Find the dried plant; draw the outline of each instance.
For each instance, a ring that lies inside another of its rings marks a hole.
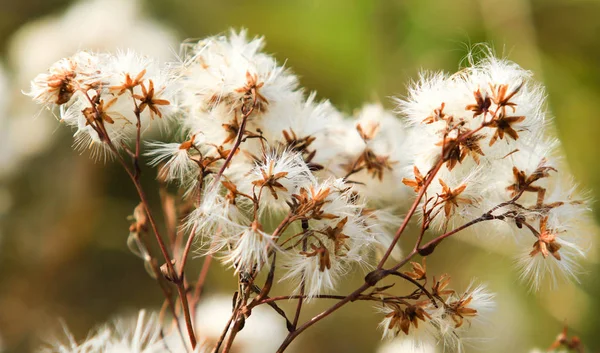
[[[267,306],[283,319],[287,333],[274,351],[283,353],[298,336],[345,305],[359,301],[371,302],[381,317],[381,328],[385,337],[406,336],[421,347],[439,346],[460,352],[495,305],[484,284],[473,283],[464,290],[454,289],[449,274],[428,272],[425,257],[434,256],[446,238],[465,231],[503,239],[505,246],[515,248],[523,279],[538,291],[547,280],[554,286],[560,277],[575,278],[589,244],[582,221],[590,214],[586,200],[577,194],[575,184],[557,161],[557,142],[547,136],[543,88],[531,80],[531,73],[492,54],[455,74],[425,73],[409,87],[408,97],[396,100],[399,118],[379,105],[366,105],[354,119],[347,119],[327,101],[319,102],[299,88],[297,78],[263,51],[263,38],[247,39],[244,31],[183,44],[182,60],[162,65],[132,52],[98,53],[83,51],[62,60],[34,79],[28,95],[44,106],[59,109],[62,122],[75,128],[75,147],[91,150],[92,157],[115,160],[124,167],[142,201],[132,214],[128,245],[141,259],[166,296],[163,309],[150,329],[139,322],[133,333],[117,336],[101,331],[82,344],[58,350],[62,352],[114,352],[113,348],[93,349],[99,340],[105,348],[122,344],[126,336],[125,352],[169,351],[229,352],[235,349],[236,338],[259,308]],[[203,286],[214,257],[230,269],[238,281],[229,317],[220,334],[211,336],[196,325]],[[165,233],[159,228],[140,182],[142,157],[157,169],[166,222]],[[151,124],[183,132],[179,142],[146,141],[143,133]],[[337,290],[347,273],[366,269],[365,282],[348,295]],[[307,321],[300,321],[302,310],[314,300],[333,301],[332,306]],[[192,249],[197,247],[205,262],[196,280],[185,276]],[[421,226],[412,247],[401,252],[397,245],[411,221]],[[272,288],[283,282],[292,283],[295,292],[273,297]],[[281,301],[297,301],[295,313],[284,312],[277,304]],[[413,289],[400,295],[391,290],[396,282],[406,282]],[[181,190],[175,194],[167,193],[167,182]],[[156,241],[161,254],[153,254],[151,241]],[[410,204],[402,218],[397,214]]]

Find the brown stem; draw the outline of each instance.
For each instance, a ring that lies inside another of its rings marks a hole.
[[[427,179],[426,179],[417,196],[399,228],[396,233],[395,236],[387,250],[378,264],[377,269],[382,269],[385,262],[389,257],[412,217],[417,209],[419,204],[425,193],[427,189],[433,180],[435,176],[439,171],[444,163],[444,159],[442,157],[436,164],[432,170],[427,174]]]
[[[403,222],[396,233],[394,238],[378,265],[376,270],[372,273],[380,271],[381,275],[377,280],[368,283],[366,282],[360,287],[352,293],[345,297],[328,309],[313,318],[295,330],[290,332],[279,348],[277,353],[283,352],[295,338],[302,332],[317,322],[328,316],[349,302],[353,301],[361,295],[363,291],[375,285],[377,281],[388,275],[381,271],[384,264],[391,254],[392,251],[416,210],[429,185],[430,185],[434,177],[441,168],[444,162],[444,158],[440,158],[432,170],[427,174],[427,178]],[[403,265],[411,259],[418,251],[414,250],[400,263]]]
[[[196,345],[196,339],[192,324],[188,301],[187,298],[187,294],[183,284],[183,280],[179,279],[177,285],[178,293],[181,300],[181,304],[183,309],[185,322],[186,322],[186,326],[188,333],[192,349],[194,349]]]
[[[242,118],[242,122],[240,125],[236,139],[232,148],[223,164],[218,172],[214,178],[213,185],[217,185],[226,168],[227,168],[240,145],[243,139],[244,134],[247,121],[250,116],[254,110],[256,103],[256,95],[254,95],[252,105],[248,111],[243,114]]]
[[[243,308],[247,308],[247,301],[254,285],[253,283],[257,275],[257,271],[253,271],[252,273],[247,274],[249,277],[242,276],[242,272],[238,273],[238,282],[239,292],[234,293],[234,300],[237,302],[233,311],[232,318],[228,326],[225,330],[227,331],[232,320],[234,323],[232,329],[221,353],[228,353],[237,334],[243,327],[244,319],[241,315],[245,315],[241,312]],[[263,288],[258,296],[260,297],[266,289]],[[217,347],[213,352],[217,352],[219,347]],[[221,345],[222,341],[218,344]]]
[[[300,297],[307,298],[306,294],[305,296],[296,295],[286,295],[287,296],[264,297],[266,298],[257,303],[257,305],[268,304],[272,304],[275,302],[284,300],[299,299]],[[368,295],[360,295],[353,300],[355,301],[375,301],[380,302],[387,299],[383,299],[380,297],[376,297]],[[315,295],[310,298],[317,299],[321,299],[342,300],[348,296],[338,295]]]
[[[193,297],[195,302],[199,302],[198,301],[201,295],[208,273],[213,258],[212,254],[207,254],[209,255],[206,255],[197,281],[195,287]]]
[[[396,271],[388,271],[389,274],[392,275],[400,277],[410,282],[420,289],[431,301],[433,305],[437,308],[438,306],[436,301],[432,294],[421,284],[417,281],[409,276],[403,273]]]
[[[308,297],[305,295],[286,295],[284,296],[278,296],[266,298],[260,301],[257,305],[266,304],[267,304],[278,301],[285,300],[304,298]],[[341,300],[346,298],[346,296],[338,295],[317,295],[312,297],[312,298],[319,299],[332,299]]]
[[[197,223],[192,227],[192,228],[191,232],[186,243],[186,245],[183,253],[180,267],[179,278],[183,278],[184,274],[184,271],[185,267],[191,247],[196,235]]]
[[[305,292],[305,284],[306,286],[305,280],[306,270],[304,270],[301,282],[300,290],[300,294],[298,300],[296,311],[293,322],[293,327],[295,331],[298,324],[303,303],[304,296]],[[305,237],[302,242],[302,251],[306,253],[307,247],[307,238]],[[308,229],[308,222],[303,220],[303,228],[307,229],[303,229],[305,233]]]
[[[536,238],[538,238],[540,237],[540,233],[532,226],[527,222],[522,222],[522,224],[526,226],[532,233]]]
[[[417,249],[418,253],[423,254],[421,255],[425,256],[429,255],[441,241],[469,227],[481,222],[491,220],[502,220],[506,218],[511,212],[496,216],[492,215],[492,212],[498,208],[497,206],[491,210],[487,212],[481,216],[466,223],[458,227],[435,238],[430,241]],[[396,270],[400,267],[396,265],[391,270]]]
[[[361,159],[362,155],[364,154],[367,149],[367,147],[365,147],[365,148],[354,161],[350,168],[350,169],[343,179],[345,181],[351,176],[356,173],[363,169],[361,168],[356,168],[356,167]]]
[[[240,316],[241,314],[238,309],[238,315],[236,316],[235,323],[228,337],[228,338],[223,347],[222,353],[229,353],[234,341],[237,334],[241,329],[244,321]]]
[[[295,219],[292,212],[289,212],[286,216],[280,223],[273,232],[272,235],[276,242],[289,225],[291,223],[295,220]]]
[[[366,282],[360,287],[352,293],[345,297],[328,309],[313,318],[292,332],[290,332],[279,348],[277,353],[282,353],[297,336],[305,330],[314,324],[328,316],[346,304],[359,298],[362,292],[376,284],[380,280],[393,273],[403,266],[417,254],[419,253],[418,249],[413,249],[405,258],[389,270],[384,270],[378,269],[369,274],[366,278],[369,278],[371,274],[375,274],[374,278],[376,279],[368,283]],[[484,216],[478,218],[477,222],[473,221],[466,224],[440,236],[439,238],[443,239],[464,229],[476,223],[490,219],[498,219],[498,217],[491,216],[491,218],[484,215]],[[429,245],[426,245],[421,248],[425,248]],[[432,241],[433,243],[437,238]]]
[[[96,128],[99,128],[105,138],[105,142],[111,151],[116,157],[125,170],[132,181],[143,205],[158,243],[161,251],[171,274],[172,275],[177,275],[170,260],[171,258],[160,235],[159,231],[153,216],[150,210],[148,202],[139,180],[139,176],[130,168],[116,148],[110,138],[101,120],[98,119]],[[95,105],[87,93],[85,94],[93,108],[97,117],[99,117],[99,113]],[[136,140],[136,147],[139,142]],[[140,151],[136,151],[137,154]]]
[[[299,296],[295,314],[292,326],[294,330],[297,328],[303,303],[305,288],[305,281],[303,280],[301,284],[300,294]]]
[[[258,294],[256,298],[252,301],[249,307],[251,309],[254,305],[255,302],[258,302],[268,295],[272,287],[275,272],[276,264],[276,258],[277,252],[273,252],[273,258],[270,270],[266,279],[265,284]]]
[[[246,284],[245,295],[240,299],[240,304],[234,312],[235,318],[235,323],[225,344],[222,353],[228,353],[238,332],[242,329],[245,318],[239,315],[244,315],[240,310],[242,307],[247,309],[250,314],[250,310],[260,302],[263,298],[267,297],[272,287],[276,265],[276,258],[277,252],[272,252],[273,258],[270,270],[264,285],[262,289],[253,284],[253,280]],[[250,304],[246,305],[246,302],[249,297],[251,291],[258,292],[258,295],[254,298]],[[281,309],[280,309],[287,322],[290,323]]]
[[[349,302],[355,300],[364,290],[368,289],[372,285],[365,283],[352,293],[341,300],[325,311],[319,314],[293,331],[289,333],[279,348],[278,347],[277,353],[282,353],[297,336],[308,328],[324,318],[330,315]]]
[[[218,340],[214,348],[211,353],[217,353],[219,350],[224,340],[235,317],[237,312],[237,308],[238,304],[237,303],[234,309],[232,314]]]
[[[127,167],[126,169],[137,191],[145,210],[161,252],[165,260],[170,275],[172,279],[175,279],[175,283],[177,287],[185,317],[186,317],[186,324],[192,348],[195,348],[196,344],[196,339],[191,324],[189,307],[187,304],[187,299],[185,296],[185,288],[183,288],[183,281],[180,280],[174,267],[167,249],[158,229],[156,222],[150,210],[149,204],[145,194],[139,181],[131,171]],[[126,164],[122,157],[110,142],[109,146],[114,150],[113,153],[117,154],[119,160],[125,168]]]
[[[288,319],[286,314],[275,302],[275,300],[270,300],[269,296],[265,295],[263,300],[259,301],[253,301],[252,306],[257,306],[263,304],[269,305],[272,309],[286,320],[286,327],[290,333],[292,331],[296,328],[292,324]],[[257,294],[261,294],[261,289],[257,286],[252,285],[252,291]]]
[[[163,214],[165,218],[165,220],[167,231],[167,237],[169,245],[171,245],[175,243],[176,236],[177,232],[176,219],[176,213],[174,209],[170,209],[169,203],[172,199],[167,190],[166,184],[161,181],[160,184],[159,192]]]
[[[175,305],[171,296],[170,290],[168,286],[166,286],[162,279],[163,278],[155,259],[152,258],[150,261],[154,276],[155,276],[158,283],[165,297],[165,300],[167,304],[175,322],[179,335],[183,342],[184,338],[183,333],[179,324],[179,320],[177,320],[177,316],[176,312]]]
[[[135,98],[133,98],[135,109],[134,111],[136,116],[136,130],[135,153],[135,157],[133,162],[135,170],[135,174],[136,178],[139,178],[141,174],[141,169],[139,165],[141,146],[140,148],[141,140],[141,118],[139,108]]]
[[[302,325],[292,332],[290,332],[277,351],[277,353],[282,353],[297,336],[311,326],[330,315],[346,304],[353,301],[357,300],[365,290],[375,285],[380,280],[389,275],[388,271],[377,269],[369,274],[365,279],[369,279],[370,275],[375,273],[379,273],[377,280],[366,282],[353,292],[339,301],[331,307],[314,317],[310,320]],[[417,254],[417,250],[414,250],[406,256],[398,265],[399,268],[405,264]]]
[[[165,260],[170,276],[175,280],[186,319],[186,325],[188,329],[189,338],[193,349],[196,347],[196,341],[191,324],[189,308],[185,294],[184,282],[178,277],[165,244],[160,234],[145,194],[139,180],[140,174],[139,161],[141,137],[141,126],[140,111],[134,98],[135,113],[137,121],[136,142],[136,150],[133,163],[134,167],[133,172],[114,145],[103,123],[96,105],[91,98],[86,92],[82,91],[94,111],[96,124],[91,124],[98,134],[104,141],[123,167],[133,183],[143,205],[161,252]],[[155,273],[157,279],[161,278],[160,270],[159,273]],[[170,298],[168,292],[164,291],[165,297]],[[159,267],[155,263],[153,266]],[[176,314],[173,308],[174,315]]]
[[[233,313],[234,323],[228,338],[223,348],[222,353],[228,353],[232,346],[234,340],[240,330],[242,329],[245,322],[245,318],[242,309],[251,309],[253,302],[248,307],[247,302],[254,285],[253,283],[257,275],[257,271],[253,271],[250,275],[249,280],[244,280],[240,274],[238,281],[240,288],[241,297],[238,297],[238,302],[236,308]],[[264,297],[269,290],[269,277],[265,286],[259,293],[258,298]],[[274,272],[274,265],[269,275],[272,284]],[[274,258],[276,255],[274,252]],[[250,313],[248,310],[248,316]]]
[[[139,176],[134,173],[127,164],[110,139],[103,126],[99,124],[106,135],[106,142],[112,153],[116,155],[118,160],[125,170],[132,181],[143,205],[152,229],[162,254],[165,260],[171,278],[177,279],[177,272],[176,272],[167,249],[158,229],[156,222],[150,209],[148,201],[139,180]],[[187,298],[181,297],[181,293],[185,293],[185,288],[183,288],[183,281],[176,280],[176,283],[182,304],[183,309],[186,316],[190,317],[189,308],[187,304]],[[195,335],[193,335],[193,330],[191,326],[191,320],[189,324],[186,318],[186,323],[190,336],[189,338],[193,348],[195,348],[196,342]]]

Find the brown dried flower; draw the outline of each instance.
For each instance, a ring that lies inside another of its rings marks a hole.
[[[416,179],[412,180],[405,178],[402,179],[402,183],[408,186],[413,188],[414,191],[418,193],[424,185],[425,181],[425,177],[421,174],[417,166],[414,166],[413,170],[414,172],[415,178]]]
[[[443,180],[439,179],[439,182],[442,187],[443,191],[439,196],[444,202],[444,211],[447,218],[451,216],[454,211],[454,209],[458,207],[460,203],[465,204],[472,204],[472,200],[466,197],[458,196],[466,189],[467,185],[463,184],[456,188],[452,189],[445,184]]]

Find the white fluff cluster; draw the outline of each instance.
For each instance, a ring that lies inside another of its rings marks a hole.
[[[0,121],[1,130],[0,147],[0,159],[3,167],[0,171],[0,178],[8,177],[18,172],[20,166],[30,158],[46,151],[58,135],[54,133],[56,127],[51,118],[53,112],[39,109],[29,98],[22,95],[21,91],[26,88],[33,77],[46,69],[56,61],[83,48],[96,51],[115,51],[119,49],[132,49],[147,56],[168,59],[178,42],[170,29],[146,16],[138,0],[84,0],[75,2],[62,13],[38,18],[20,27],[8,40],[6,63],[7,69],[11,74],[7,81],[3,97],[7,97],[7,101],[1,103],[3,111]],[[110,27],[106,25],[107,17],[111,19]]]
[[[451,235],[454,228],[472,226],[472,230],[491,236],[513,234],[523,276],[537,289],[546,277],[574,276],[587,247],[581,221],[589,214],[585,201],[578,196],[571,178],[556,158],[558,142],[547,137],[543,89],[531,80],[531,74],[512,62],[490,56],[454,74],[425,73],[410,87],[408,97],[398,101],[401,120],[378,104],[366,105],[348,120],[327,101],[317,101],[315,92],[307,95],[298,85],[298,78],[264,51],[263,38],[248,39],[245,31],[184,44],[181,61],[165,66],[129,51],[112,54],[81,52],[60,61],[33,80],[29,95],[41,105],[60,105],[61,121],[76,128],[76,142],[83,147],[91,145],[115,151],[134,139],[151,124],[168,121],[183,133],[179,142],[144,142],[151,165],[160,167],[160,178],[179,186],[183,201],[189,208],[181,231],[200,240],[203,253],[215,254],[242,279],[253,281],[262,270],[283,273],[278,280],[290,282],[308,300],[337,288],[340,279],[357,267],[373,268],[378,252],[397,258],[400,249],[388,249],[399,217],[390,214],[412,198],[411,188],[422,200],[409,213],[417,209],[423,223],[422,237],[409,256],[431,254],[443,236],[431,242],[427,230],[434,229]],[[371,276],[396,274],[418,287],[410,296],[398,297],[386,294],[388,287],[375,287],[367,297],[381,299],[384,336],[409,335],[421,347],[436,344],[460,352],[484,315],[493,308],[492,296],[481,286],[471,286],[461,295],[446,288],[450,279],[444,276],[430,286],[433,295],[424,288],[428,281],[424,264],[412,263],[414,272],[385,271],[383,260]]]
[[[461,296],[450,289],[438,294],[445,299],[434,305],[432,301],[423,301],[412,305],[404,306],[396,304],[386,304],[377,308],[385,317],[380,324],[384,337],[391,338],[399,337],[399,339],[409,338],[414,347],[440,346],[445,350],[463,352],[465,344],[470,343],[473,332],[481,328],[485,315],[494,309],[493,294],[489,293],[483,285],[475,286],[471,285]]]
[[[428,207],[436,206],[442,209],[434,214],[433,224],[443,230],[449,230],[475,219],[505,202],[515,201],[494,210],[493,216],[505,215],[502,219],[483,223],[473,230],[496,237],[514,233],[524,277],[537,289],[548,274],[555,281],[560,276],[572,277],[577,271],[577,265],[587,249],[587,231],[582,220],[588,212],[588,205],[576,191],[567,170],[556,157],[559,153],[557,141],[548,137],[546,130],[548,121],[543,88],[531,80],[532,74],[509,61],[489,56],[479,62],[452,75],[441,73],[423,73],[418,81],[412,84],[407,98],[399,101],[399,111],[411,123],[410,137],[414,146],[412,175],[406,183],[419,191],[418,182],[440,159],[445,147],[444,165],[433,180],[427,192]],[[514,247],[511,243],[498,246]]]
[[[248,41],[245,31],[237,33],[233,32],[228,36],[217,36],[184,46],[186,51],[182,71],[181,92],[182,92],[181,103],[187,114],[183,123],[192,135],[197,135],[197,143],[231,146],[235,140],[235,135],[241,123],[242,107],[246,109],[253,105],[252,109],[256,111],[248,123],[247,130],[252,133],[262,126],[261,121],[264,116],[272,107],[286,104],[300,98],[297,90],[297,78],[283,67],[278,65],[273,57],[261,52],[265,44],[261,37]]]
[[[411,198],[409,190],[401,184],[402,179],[408,176],[406,167],[412,162],[412,149],[409,143],[408,130],[404,123],[391,112],[386,110],[379,104],[368,104],[358,111],[354,118],[346,123],[350,125],[342,141],[344,145],[342,154],[338,158],[342,161],[338,165],[346,174],[351,173],[350,179],[356,182],[356,189],[367,198],[380,205],[387,205],[397,208],[404,205],[402,201]]]
[[[317,102],[315,92],[307,96],[298,87],[297,78],[288,70],[278,64],[273,57],[262,52],[264,42],[262,38],[247,39],[246,31],[206,39],[199,42],[183,44],[184,54],[180,69],[181,78],[178,84],[180,92],[179,106],[184,113],[180,122],[187,134],[186,139],[193,142],[194,147],[188,150],[190,154],[201,153],[203,157],[218,158],[226,155],[236,142],[239,131],[244,126],[243,141],[230,166],[224,173],[236,183],[254,166],[256,161],[274,153],[288,151],[300,154],[311,171],[321,177],[345,177],[355,165],[358,180],[350,179],[365,190],[372,190],[373,195],[367,195],[370,201],[385,201],[397,205],[396,192],[403,189],[399,184],[404,163],[408,159],[402,151],[404,141],[404,127],[390,112],[386,112],[380,105],[368,105],[358,116],[355,123],[348,123],[338,111],[327,101]],[[382,127],[380,132],[375,132],[368,144],[362,141],[357,130],[357,124]],[[165,150],[162,154],[166,159],[174,155]],[[368,157],[356,162],[363,154]],[[196,182],[186,184],[194,188]],[[376,161],[383,161],[383,167]],[[175,163],[172,168],[178,168]]]
[[[339,149],[336,145],[341,134],[340,126],[343,121],[342,116],[328,101],[317,102],[315,91],[304,100],[298,93],[294,95],[284,104],[275,104],[270,107],[268,124],[261,127],[265,137],[271,145],[280,148],[287,148],[301,153],[311,170],[316,170],[322,168],[330,174],[337,175],[334,166],[334,158],[339,157]]]
[[[186,134],[182,143],[150,143],[152,165],[162,163],[163,177],[184,187],[185,194],[198,200],[196,207],[187,218],[186,228],[198,232],[209,252],[218,253],[224,263],[241,273],[264,268],[274,250],[282,254],[277,261],[288,271],[284,278],[294,280],[299,288],[304,281],[310,297],[334,287],[337,278],[351,269],[353,264],[367,265],[378,244],[389,242],[389,217],[385,211],[369,210],[365,200],[399,202],[384,189],[399,190],[403,163],[406,159],[401,153],[401,143],[393,131],[402,133],[404,127],[391,114],[379,106],[367,107],[356,124],[379,126],[390,131],[373,132],[368,141],[361,140],[355,124],[348,124],[329,102],[316,100],[314,93],[307,96],[298,87],[297,78],[269,55],[262,52],[263,38],[248,39],[245,31],[184,44],[184,57],[178,69],[179,108],[182,112],[179,122]],[[374,190],[372,199],[364,195],[368,189]],[[309,228],[300,230],[302,222]],[[379,160],[384,160],[385,167],[380,166]]]
[[[106,151],[106,142],[110,141],[117,149],[136,135],[138,114],[143,129],[147,128],[151,121],[173,113],[171,102],[174,98],[172,85],[173,77],[153,59],[138,55],[132,51],[120,52],[115,54],[81,51],[71,57],[60,60],[50,67],[47,73],[38,75],[31,83],[31,89],[27,94],[40,104],[60,107],[60,116],[62,122],[77,129],[75,135],[76,145],[82,149],[98,146],[100,151]]]
[[[294,194],[296,194],[304,187],[306,187],[312,183],[314,178],[308,166],[299,153],[285,151],[281,153],[277,151],[271,151],[264,156],[261,160],[257,160],[254,165],[249,174],[245,174],[236,184],[241,191],[250,194],[255,194],[266,205],[262,211],[268,210],[273,211],[284,210],[288,208],[286,202],[292,199]]]
[[[136,319],[128,320],[120,319],[111,324],[98,329],[92,333],[82,342],[78,343],[70,333],[66,331],[68,342],[64,343],[57,343],[50,347],[40,349],[40,353],[108,353],[161,353],[167,351],[161,336],[161,328],[155,315],[148,316],[145,311],[140,311]]]
[[[155,314],[148,314],[143,310],[139,312],[137,318],[119,319],[94,331],[85,340],[78,342],[67,330],[67,343],[55,343],[37,350],[41,353],[176,353],[207,353],[212,350],[231,314],[231,299],[224,296],[214,296],[205,298],[195,311],[194,325],[197,336],[197,347],[192,351],[185,330],[182,332],[184,341],[177,328],[170,322],[161,323]],[[239,335],[233,346],[234,352],[245,353],[258,353],[275,351],[287,333],[281,322],[282,318],[266,307],[262,306],[254,309],[252,316],[248,320],[248,325]],[[184,330],[186,326],[182,321],[181,326]]]
[[[310,298],[321,293],[335,289],[339,278],[353,268],[353,264],[369,266],[371,253],[379,238],[381,229],[371,226],[370,220],[379,221],[376,214],[371,215],[367,213],[360,197],[341,179],[328,179],[321,183],[316,183],[300,190],[299,194],[295,196],[295,205],[308,221],[304,226],[308,229],[289,238],[281,245],[287,249],[284,266],[286,272],[280,280],[290,279],[299,284],[303,282],[306,286],[306,293]]]

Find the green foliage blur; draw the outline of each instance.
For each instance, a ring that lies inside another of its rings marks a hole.
[[[224,32],[231,28],[247,28],[251,35],[265,35],[268,50],[300,76],[301,85],[327,99],[348,114],[368,101],[379,101],[393,109],[389,96],[403,96],[408,82],[417,78],[421,69],[456,71],[474,43],[487,42],[500,56],[505,56],[534,72],[537,79],[546,85],[556,135],[562,140],[568,163],[578,183],[588,190],[592,199],[600,199],[600,116],[595,104],[600,102],[600,0],[588,0],[264,0],[146,0],[147,13],[175,29],[181,38],[199,38]],[[118,165],[97,163],[72,151],[70,131],[57,129],[59,143],[29,162],[9,184],[13,203],[11,211],[2,218],[3,237],[0,249],[0,335],[8,352],[29,352],[39,345],[48,333],[60,332],[59,317],[64,319],[77,337],[82,339],[90,328],[123,311],[146,307],[158,307],[163,300],[160,292],[125,245],[128,223],[126,219],[137,203],[136,194]],[[499,305],[494,321],[496,336],[482,352],[526,351],[534,347],[546,348],[567,322],[571,333],[580,335],[590,352],[600,351],[600,266],[594,257],[585,265],[580,285],[565,284],[560,290],[531,293],[520,283],[511,258],[458,241],[452,241],[428,263],[434,273],[448,272],[463,287],[474,277],[489,283],[491,290],[498,293]],[[368,304],[351,305],[311,329],[299,344],[298,352],[375,352],[379,342],[378,317]],[[59,13],[69,4],[68,0],[0,0],[0,49],[4,54],[9,35],[28,20],[51,13]],[[234,282],[232,274],[215,266],[209,277],[208,293],[231,292]],[[343,294],[359,283],[363,273],[355,273],[353,282],[340,289]],[[146,169],[146,187],[153,188],[153,171]],[[311,313],[323,308],[325,303],[317,303]],[[156,207],[158,196],[152,195]]]

